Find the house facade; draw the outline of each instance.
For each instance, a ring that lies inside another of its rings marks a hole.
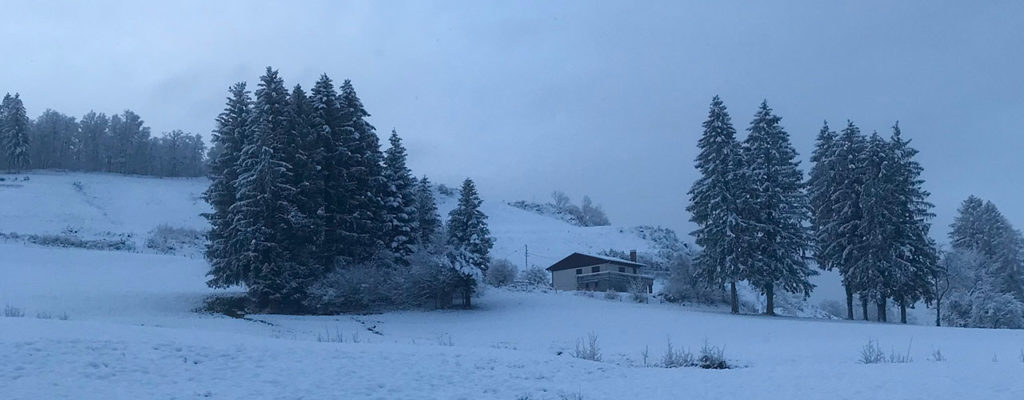
[[[653,277],[642,273],[646,265],[636,262],[636,252],[632,251],[630,256],[631,261],[624,260],[612,257],[575,253],[567,256],[546,269],[552,273],[552,285],[557,290],[615,291],[627,293],[632,285],[642,285],[650,294],[653,284]]]

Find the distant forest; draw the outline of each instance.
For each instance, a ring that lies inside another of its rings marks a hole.
[[[206,175],[205,160],[206,147],[200,135],[173,130],[155,138],[139,115],[128,109],[119,114],[108,115],[91,111],[79,119],[48,108],[34,120],[28,117],[22,100],[18,94],[6,94],[0,106],[0,165],[13,172],[29,169],[52,169],[107,172],[174,177],[193,177]]]

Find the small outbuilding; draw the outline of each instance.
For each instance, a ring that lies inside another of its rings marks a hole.
[[[636,251],[630,251],[630,260],[580,253],[574,253],[566,257],[546,269],[552,273],[552,285],[557,290],[615,291],[622,292],[628,292],[633,287],[641,287],[651,294],[653,286],[653,277],[643,273],[646,266],[637,262],[636,257]]]

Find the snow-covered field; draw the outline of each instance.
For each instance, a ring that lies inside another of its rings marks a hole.
[[[206,262],[199,258],[138,252],[52,248],[15,241],[0,242],[0,305],[21,308],[25,317],[0,317],[0,399],[190,399],[195,398],[336,399],[673,399],[680,398],[1019,399],[1024,397],[1024,332],[732,315],[668,304],[641,304],[551,292],[515,292],[489,288],[470,311],[402,312],[360,316],[306,317],[255,315],[243,320],[192,312],[212,290],[205,287]],[[85,236],[132,232],[140,241],[158,224],[202,229],[205,206],[197,197],[206,185],[203,180],[133,178],[108,175],[37,173],[20,186],[0,186],[0,233],[53,234],[72,226]],[[532,254],[556,256],[589,245],[591,249],[643,247],[645,242],[620,228],[579,228],[491,201],[484,203],[498,241],[497,254],[518,260],[515,251],[528,244]],[[643,368],[642,351],[649,349],[650,363],[659,363],[669,339],[676,346],[697,351],[703,343],[724,347],[726,358],[741,368],[726,370]],[[911,363],[865,365],[858,362],[862,346],[875,339],[885,352],[911,355]],[[597,336],[603,355],[601,363],[576,359],[570,355],[578,339]],[[939,349],[946,361],[930,359]]]

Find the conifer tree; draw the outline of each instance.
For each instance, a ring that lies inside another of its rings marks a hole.
[[[473,181],[467,178],[463,183],[459,200],[457,206],[449,214],[447,232],[449,245],[456,250],[457,257],[456,264],[465,265],[474,270],[469,271],[463,270],[459,272],[461,276],[458,280],[463,294],[463,304],[468,308],[470,304],[471,295],[475,289],[476,281],[475,277],[480,272],[486,271],[490,261],[489,253],[494,243],[486,221],[487,217],[480,209],[482,202],[477,192]]]
[[[480,209],[482,202],[477,192],[474,182],[468,178],[462,183],[458,204],[449,214],[447,231],[449,244],[458,249],[465,250],[469,256],[469,263],[481,270],[485,270],[490,262],[489,252],[493,245],[494,241],[490,234],[487,222],[487,217]]]
[[[859,294],[866,300],[862,280],[869,279],[854,267],[861,256],[859,252],[863,240],[859,233],[863,215],[861,208],[861,199],[864,187],[865,152],[867,145],[866,140],[857,127],[849,121],[836,140],[834,154],[831,161],[832,179],[832,193],[830,197],[832,208],[829,221],[818,229],[828,234],[817,244],[818,256],[839,270],[846,291],[848,318],[853,306],[853,294]],[[866,304],[862,313],[867,317]]]
[[[954,250],[974,251],[984,257],[990,267],[986,272],[993,277],[995,289],[1001,293],[1012,294],[1020,300],[1024,300],[1024,281],[1021,270],[1024,251],[1024,239],[1019,231],[1015,229],[992,202],[983,200],[975,196],[969,196],[958,209],[958,214],[951,226],[949,237]]]
[[[740,214],[740,198],[742,194],[743,168],[741,149],[727,109],[719,97],[715,96],[712,100],[707,120],[702,124],[704,131],[698,143],[699,153],[695,165],[701,175],[689,191],[690,201],[687,209],[691,214],[691,219],[698,227],[692,234],[702,250],[696,259],[699,274],[704,281],[717,285],[730,284],[731,311],[735,314],[739,312],[738,298],[736,283],[745,277],[744,265],[736,253],[743,236],[744,229]]]
[[[227,287],[245,282],[248,278],[247,273],[239,262],[236,236],[240,233],[235,230],[234,217],[231,208],[237,200],[237,191],[235,183],[241,173],[240,159],[243,148],[250,142],[251,117],[252,109],[251,99],[244,82],[233,84],[224,111],[217,117],[213,140],[214,144],[220,149],[215,158],[209,161],[209,175],[211,183],[204,195],[205,200],[211,205],[213,212],[204,215],[210,222],[211,228],[208,234],[208,242],[205,255],[211,266],[209,286],[219,288]]]
[[[406,164],[406,151],[396,131],[392,130],[389,140],[391,146],[385,151],[383,175],[386,187],[385,206],[385,244],[387,249],[394,254],[402,257],[406,257],[414,252],[417,237],[418,227],[416,208],[415,180]]]
[[[342,133],[342,147],[348,151],[349,155],[345,168],[345,176],[351,188],[347,209],[350,220],[351,233],[343,248],[343,254],[348,259],[358,262],[367,260],[384,247],[384,218],[385,214],[383,197],[385,190],[382,167],[382,156],[378,139],[373,126],[365,120],[370,115],[363,106],[350,81],[346,80],[341,87],[339,104],[341,109]]]
[[[427,176],[423,176],[417,184],[416,191],[416,205],[418,236],[418,242],[424,245],[433,243],[441,229],[441,223],[438,213],[432,185]]]
[[[878,308],[878,321],[886,321],[886,301],[893,293],[892,287],[897,278],[900,267],[897,263],[896,255],[901,245],[896,223],[900,217],[897,202],[893,195],[895,174],[888,152],[888,143],[875,132],[867,141],[864,185],[861,200],[861,206],[863,217],[858,227],[858,235],[864,239],[858,246],[859,257],[855,264],[855,268],[862,272],[861,279],[862,287],[867,295],[874,298]]]
[[[834,195],[838,190],[839,183],[837,173],[841,171],[837,167],[836,152],[838,145],[838,136],[835,131],[830,130],[826,120],[817,137],[814,151],[810,159],[813,165],[808,177],[808,196],[811,208],[811,226],[813,237],[815,259],[819,267],[824,270],[832,270],[840,267],[842,259],[831,259],[825,249],[829,244],[836,240],[835,227],[832,223],[836,216],[836,211]],[[847,318],[853,320],[853,293],[847,285],[846,289],[847,307]]]
[[[324,182],[319,179],[319,167],[316,163],[316,153],[320,150],[313,118],[313,106],[300,85],[296,85],[288,100],[288,126],[289,134],[285,145],[290,149],[288,153],[291,158],[288,162],[291,167],[292,178],[289,184],[297,192],[293,201],[300,212],[301,224],[295,233],[300,241],[307,244],[312,250],[308,257],[310,263],[317,263],[318,267],[324,266],[323,261],[318,255],[323,244],[324,220]]]
[[[0,106],[0,143],[10,171],[17,172],[29,166],[29,136],[30,122],[23,104],[18,93],[13,96],[6,94]]]
[[[292,166],[288,163],[293,157],[289,144],[291,134],[288,115],[288,92],[277,72],[268,67],[255,94],[252,124],[252,143],[246,145],[241,154],[241,175],[236,181],[237,200],[230,210],[236,215],[234,223],[238,231],[233,244],[240,248],[239,260],[245,267],[246,284],[255,308],[273,313],[298,311],[305,296],[304,289],[318,276],[313,266],[303,260],[307,253],[295,232],[302,227],[301,213],[294,201],[298,191],[289,184],[293,178]]]
[[[920,178],[923,169],[915,159],[917,150],[910,146],[910,141],[903,138],[898,122],[893,126],[893,132],[889,142],[889,149],[894,178],[894,184],[890,192],[896,203],[898,219],[891,222],[896,226],[899,248],[896,254],[897,265],[893,290],[893,297],[900,309],[900,323],[907,323],[906,310],[908,306],[920,300],[931,301],[934,297],[931,282],[933,277],[937,272],[939,257],[934,241],[929,236],[930,225],[929,221],[934,215],[930,210],[934,207],[928,200],[929,192],[923,188],[924,181]]]
[[[744,242],[738,253],[742,261],[749,260],[745,274],[748,281],[766,296],[766,314],[774,315],[774,292],[776,285],[788,292],[808,294],[814,287],[807,278],[818,273],[809,267],[804,256],[810,246],[808,233],[803,224],[808,218],[808,204],[796,151],[791,145],[788,134],[779,124],[781,118],[773,114],[766,102],[762,103],[748,129],[749,133],[743,145],[743,158],[745,162],[744,192],[740,216],[749,227],[744,229]]]
[[[345,243],[351,236],[352,224],[349,211],[350,203],[349,199],[353,191],[345,173],[345,169],[351,158],[346,145],[341,111],[337,93],[330,78],[325,74],[318,79],[311,91],[310,100],[312,104],[312,121],[315,146],[307,151],[312,163],[318,167],[317,186],[322,187],[323,215],[324,230],[321,245],[316,252],[321,264],[332,268],[336,258],[343,255]]]

